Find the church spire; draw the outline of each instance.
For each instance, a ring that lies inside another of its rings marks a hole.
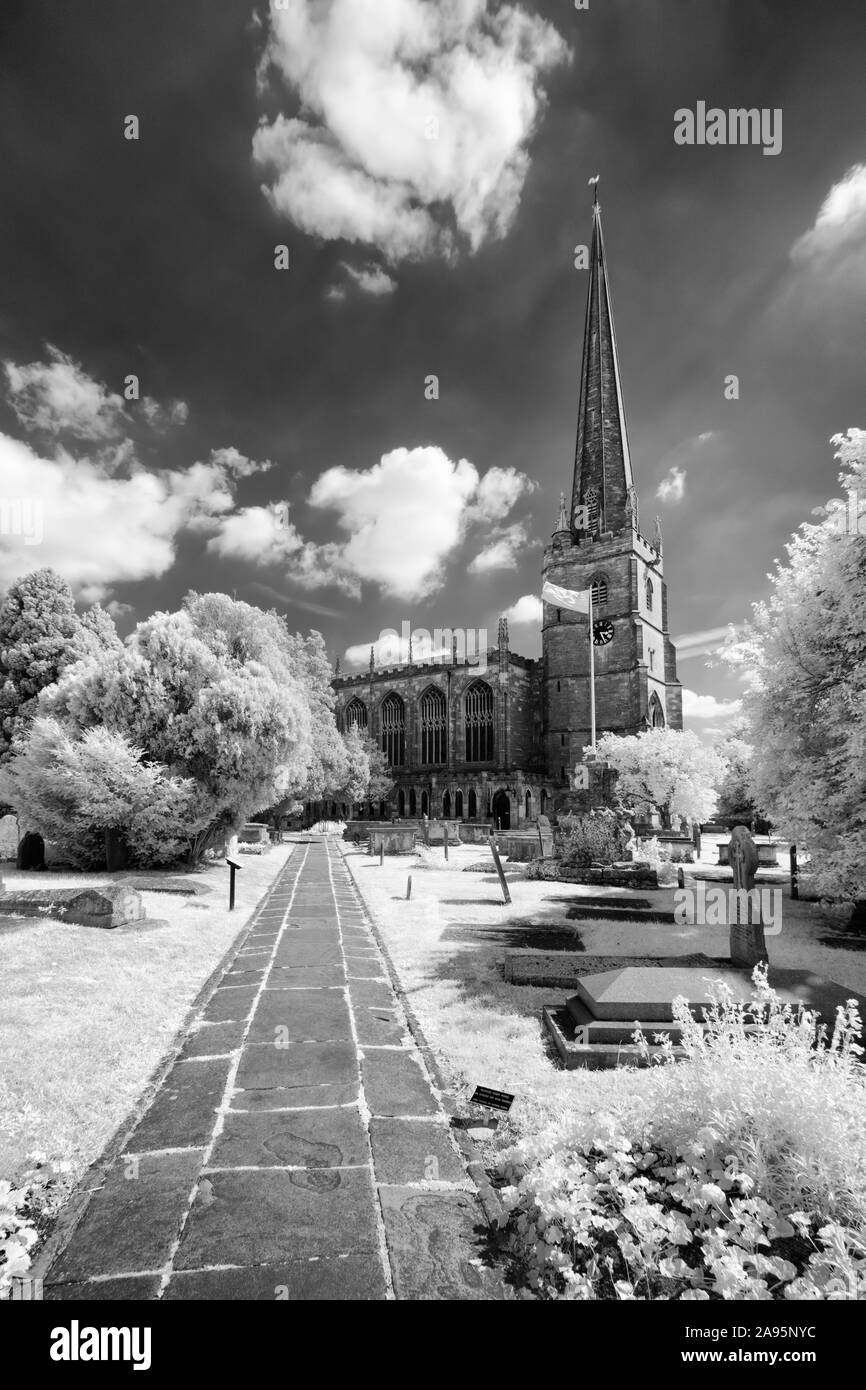
[[[572,529],[579,532],[581,519],[588,520],[588,530],[596,535],[606,531],[617,531],[632,524],[627,509],[633,482],[618,357],[598,195],[598,177],[590,181],[594,188],[593,223],[579,402],[577,437],[572,498]],[[579,507],[588,508],[584,514],[574,512]]]

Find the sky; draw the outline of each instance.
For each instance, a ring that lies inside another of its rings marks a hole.
[[[0,98],[0,589],[28,570],[52,564],[82,601],[108,604],[123,634],[157,608],[176,608],[188,590],[219,590],[285,614],[294,629],[318,628],[345,672],[360,668],[382,631],[452,626],[496,635],[498,616],[508,614],[512,649],[538,656],[541,558],[573,469],[586,277],[574,250],[591,239],[591,177],[598,174],[632,458],[644,532],[661,516],[672,637],[678,639],[686,725],[714,739],[737,718],[738,679],[709,659],[729,626],[746,620],[791,532],[839,489],[830,437],[864,421],[866,341],[866,25],[859,0],[820,5],[790,0],[592,0],[581,10],[564,0],[439,0],[182,0],[4,0]],[[676,112],[751,106],[776,115],[776,154],[757,144],[678,144]]]

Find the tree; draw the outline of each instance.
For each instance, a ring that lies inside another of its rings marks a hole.
[[[394,784],[389,774],[387,760],[381,749],[357,725],[353,725],[342,738],[346,756],[346,774],[340,782],[333,784],[327,789],[328,795],[337,800],[353,803],[368,800],[375,802],[383,800],[390,794]]]
[[[255,811],[274,804],[306,784],[313,755],[312,738],[313,719],[303,663],[279,616],[217,594],[192,595],[178,613],[158,613],[138,625],[124,645],[92,655],[66,670],[57,684],[43,691],[39,711],[60,721],[70,733],[102,726],[144,750],[145,759],[165,765],[171,775],[195,780],[207,815],[192,840],[192,858],[221,840]]]
[[[17,806],[22,823],[35,828],[58,844],[72,861],[84,868],[105,868],[110,834],[121,836],[132,862],[141,866],[177,861],[201,826],[207,823],[208,809],[194,780],[172,777],[162,765],[144,762],[143,754],[124,735],[96,727],[73,737],[54,719],[39,717],[31,725],[24,748],[0,770],[0,793]]]
[[[747,741],[744,729],[738,728],[716,746],[725,766],[725,772],[719,789],[718,804],[715,813],[722,822],[736,819],[748,825],[759,816],[755,805],[751,771],[754,749]]]
[[[607,732],[597,742],[597,755],[618,773],[617,792],[625,804],[644,814],[657,809],[668,826],[673,815],[699,821],[707,818],[715,809],[716,791],[724,776],[725,766],[716,750],[706,745],[692,732],[658,727],[636,735],[618,736]]]
[[[40,691],[55,682],[64,669],[87,653],[99,650],[119,640],[109,614],[96,605],[81,619],[76,612],[70,585],[51,569],[41,569],[28,574],[11,586],[0,608],[0,763],[12,757],[14,740],[23,734],[34,714]]]
[[[832,439],[841,468],[839,478],[849,500],[828,502],[818,523],[803,523],[787,545],[787,562],[777,562],[767,601],[753,605],[753,615],[740,640],[725,649],[724,659],[743,676],[746,689],[742,706],[753,751],[752,775],[756,803],[782,834],[811,856],[819,891],[844,899],[866,898],[866,497],[866,431],[853,429]]]

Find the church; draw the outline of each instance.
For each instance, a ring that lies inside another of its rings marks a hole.
[[[388,801],[358,808],[356,813],[381,818],[423,816],[488,822],[503,829],[515,828],[555,809],[591,739],[589,617],[543,603],[541,659],[527,658],[510,649],[507,620],[499,619],[497,645],[472,661],[453,644],[451,659],[399,664],[355,675],[335,676],[336,716],[341,731],[358,724],[385,752],[395,784]],[[570,502],[561,493],[558,519],[543,557],[542,580],[568,590],[592,590],[596,731],[629,734],[656,727],[682,728],[682,699],[669,627],[667,587],[663,575],[663,544],[658,521],[651,539],[641,533],[626,422],[600,210],[596,188],[580,381],[576,448]],[[332,805],[332,813],[345,815],[349,808]]]

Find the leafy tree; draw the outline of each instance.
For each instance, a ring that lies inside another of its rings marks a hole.
[[[109,615],[97,605],[82,620],[76,612],[69,584],[51,569],[41,569],[28,574],[11,586],[0,608],[0,763],[12,756],[12,742],[24,732],[35,711],[39,692],[57,680],[62,671],[89,651],[97,650],[119,640]]]
[[[328,795],[335,799],[352,803],[369,800],[377,802],[387,798],[393,788],[393,780],[390,776],[386,756],[373,740],[355,724],[342,738],[346,754],[346,774],[342,780],[328,788]]]
[[[676,816],[699,821],[707,818],[716,806],[716,790],[724,777],[725,765],[716,750],[706,745],[692,732],[662,728],[628,736],[605,734],[597,740],[597,754],[618,773],[617,793],[624,802],[639,812],[659,811],[666,825]]]
[[[819,889],[831,896],[854,899],[866,898],[866,431],[853,429],[832,438],[848,503],[829,502],[819,522],[803,524],[787,545],[787,563],[777,562],[768,600],[753,606],[753,617],[739,641],[725,649],[724,659],[742,674],[746,689],[743,708],[753,755],[751,774],[756,802],[781,833],[811,855]]]
[[[258,808],[272,805],[305,784],[312,759],[312,713],[298,651],[278,616],[218,595],[190,595],[179,613],[158,613],[138,625],[124,645],[89,656],[66,671],[56,685],[44,691],[39,711],[61,721],[70,732],[103,726],[129,739],[148,759],[165,765],[172,775],[195,780],[208,814],[192,842],[192,857],[222,839]]]
[[[743,729],[737,729],[717,745],[718,751],[727,767],[719,789],[718,805],[715,813],[721,821],[739,820],[746,824],[759,817],[754,801],[751,772],[754,750],[745,737]]]
[[[34,827],[61,846],[72,862],[86,868],[105,868],[109,833],[121,835],[133,863],[144,866],[175,861],[188,848],[197,828],[207,823],[208,808],[195,781],[173,777],[158,763],[145,763],[141,749],[134,747],[124,735],[95,726],[79,736],[70,735],[56,720],[39,716],[32,724],[24,748],[0,770],[0,792],[17,806],[22,823]]]

